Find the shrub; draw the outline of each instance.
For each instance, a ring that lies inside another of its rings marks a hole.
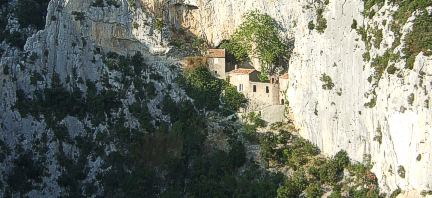
[[[346,167],[348,164],[349,166],[350,160],[346,151],[342,150],[337,153],[336,154],[333,159],[333,160],[337,165],[338,167],[342,169]]]
[[[309,31],[310,30],[314,30],[315,29],[315,25],[313,21],[309,21],[308,26]]]
[[[333,161],[330,161],[324,164],[319,167],[319,172],[320,178],[323,182],[331,184],[336,184],[341,178],[340,174],[339,174],[341,170],[338,166],[338,164]]]
[[[392,64],[393,65],[388,66],[387,71],[388,74],[395,74],[397,70],[398,72],[398,69]]]
[[[407,58],[406,68],[412,69],[414,65],[414,61],[416,56],[421,52],[423,52],[427,55],[432,55],[432,17],[428,16],[428,14],[424,14],[417,17],[415,21],[413,26],[413,30],[406,36],[405,41],[406,46],[403,51]]]
[[[324,193],[322,188],[320,184],[318,183],[314,183],[310,184],[305,190],[306,196],[308,198],[314,198],[321,197],[323,194]]]
[[[373,29],[372,32],[374,36],[375,40],[374,41],[374,47],[378,49],[380,48],[380,45],[383,39],[383,33],[381,29],[375,28],[377,29]]]
[[[23,49],[26,42],[26,37],[21,33],[17,31],[12,32],[12,33],[7,35],[5,40],[6,40],[7,43],[22,50]]]
[[[19,24],[23,27],[27,27],[31,26],[37,29],[43,29],[45,25],[45,18],[47,14],[47,9],[49,1],[50,0],[19,0],[17,4],[16,13],[16,15],[18,19]]]
[[[223,102],[225,108],[230,111],[235,112],[241,108],[246,106],[247,100],[245,96],[241,93],[239,93],[235,87],[226,83],[225,82],[222,98],[222,104]]]
[[[364,106],[370,108],[372,108],[376,106],[376,103],[377,97],[374,95],[369,102],[365,103]]]
[[[317,24],[316,28],[317,32],[322,33],[324,32],[327,27],[327,22],[324,16],[323,15],[324,9],[322,8],[318,8],[317,11]]]
[[[357,22],[354,18],[351,26],[352,29],[357,29]]]
[[[155,21],[154,28],[160,32],[162,32],[164,25],[164,23],[162,19],[160,18],[159,18],[155,19]]]
[[[7,183],[13,192],[19,192],[23,195],[32,189],[34,184],[41,183],[43,176],[47,171],[40,160],[36,160],[33,153],[34,152],[26,151],[19,155],[13,162],[14,166],[10,172],[7,177]]]
[[[206,67],[201,65],[195,68],[192,68],[184,72],[183,77],[179,79],[181,86],[183,86],[190,97],[194,99],[194,103],[200,108],[205,108],[209,110],[214,110],[218,108],[219,104],[219,98],[223,88],[223,81],[220,80],[214,77],[210,71]]]
[[[277,191],[277,197],[280,198],[295,197],[299,197],[299,196],[307,186],[307,180],[304,174],[305,173],[301,171],[297,171],[291,178],[285,182],[283,186],[279,187]]]
[[[402,178],[405,178],[405,172],[406,174],[404,167],[402,166],[398,166],[398,170],[397,171],[398,175]]]
[[[326,90],[330,90],[333,89],[334,85],[335,86],[333,82],[332,81],[331,77],[324,73],[320,78],[321,81],[323,82],[322,89]]]

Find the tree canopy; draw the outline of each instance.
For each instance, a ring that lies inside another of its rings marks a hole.
[[[247,13],[243,16],[244,22],[239,27],[231,38],[229,42],[223,44],[222,47],[226,49],[235,56],[237,60],[242,61],[246,60],[248,56],[256,56],[260,61],[262,65],[262,72],[267,75],[280,58],[284,58],[287,54],[288,48],[279,35],[281,28],[277,22],[267,14],[264,14],[257,11],[252,11]]]

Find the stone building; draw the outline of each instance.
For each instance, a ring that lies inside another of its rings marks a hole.
[[[238,91],[244,94],[249,100],[248,111],[259,111],[261,114],[263,119],[269,122],[282,121],[284,114],[285,94],[288,87],[288,73],[281,76],[270,76],[269,81],[263,82],[259,79],[260,73],[256,68],[240,68],[226,64],[225,55],[225,49],[209,49],[206,56],[208,67],[215,77],[226,80],[232,85],[236,87]]]
[[[287,102],[286,99],[286,94],[288,87],[288,82],[289,84],[288,77],[288,73],[287,73],[283,74],[283,75],[279,77],[279,83],[280,91],[279,100],[281,104],[285,104]]]
[[[226,79],[226,73],[230,70],[227,66],[225,58],[225,49],[209,49],[207,52],[206,56],[209,69],[216,77],[222,79]]]
[[[278,81],[275,77],[271,78],[270,82],[261,82],[259,79],[260,72],[254,69],[248,69],[238,68],[227,73],[228,77],[228,81],[233,85],[236,86],[237,90],[242,93],[247,97],[254,103],[259,106],[262,105],[275,105],[280,104],[279,100],[280,96],[280,90]]]

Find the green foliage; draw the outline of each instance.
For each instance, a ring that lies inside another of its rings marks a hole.
[[[377,29],[373,29],[371,30],[374,37],[375,38],[374,43],[374,47],[378,49],[380,48],[380,45],[383,39],[383,33],[381,29],[375,28]]]
[[[315,25],[313,21],[309,21],[308,26],[309,31],[310,30],[314,30],[315,29]]]
[[[339,167],[337,163],[331,160],[326,163],[322,164],[319,168],[319,177],[323,182],[335,185],[341,178],[341,171],[343,171],[343,167]]]
[[[26,36],[21,33],[17,31],[15,31],[9,34],[9,33],[6,34],[5,41],[9,44],[22,50],[24,47],[26,40]]]
[[[290,172],[290,177],[286,178],[284,184],[278,188],[278,197],[321,197],[324,193],[324,189],[328,192],[329,188],[333,191],[330,197],[336,198],[340,198],[342,194],[349,194],[349,197],[367,197],[370,195],[373,197],[379,197],[379,191],[376,177],[370,170],[372,167],[370,163],[370,158],[365,157],[365,164],[350,162],[347,152],[341,150],[331,159],[326,159],[319,155],[319,150],[313,145],[300,137],[291,134],[283,130],[279,130],[279,134],[269,133],[264,135],[260,138],[261,152],[261,157],[273,168],[277,170],[282,170]],[[351,175],[343,180],[345,171]]]
[[[371,66],[375,69],[374,76],[373,76],[376,81],[376,86],[378,81],[379,81],[386,70],[390,62],[394,62],[398,57],[394,54],[389,51],[391,50],[387,50],[384,54],[384,55],[376,57],[373,61],[372,60]]]
[[[261,155],[263,159],[272,164],[277,164],[279,163],[284,164],[291,168],[295,170],[298,169],[308,163],[310,157],[315,156],[319,154],[319,149],[308,141],[296,136],[293,136],[289,133],[285,131],[280,131],[280,135],[266,134],[260,138],[261,150]],[[281,148],[275,149],[276,145],[280,142],[286,142]],[[290,144],[285,144],[289,140]]]
[[[248,102],[246,98],[243,94],[238,92],[236,88],[228,83],[225,83],[224,86],[222,98],[221,97],[222,102],[226,109],[232,112],[236,112],[237,111],[241,108],[246,106],[247,102]]]
[[[23,195],[33,189],[35,185],[42,183],[42,178],[47,171],[40,160],[35,160],[34,152],[28,151],[23,151],[17,158],[13,160],[14,166],[10,172],[7,176],[7,183],[10,188],[11,192],[8,193],[20,192],[22,196]]]
[[[382,133],[381,126],[378,126],[376,130],[377,135],[375,136],[373,140],[378,142],[380,145],[382,142]]]
[[[427,56],[432,54],[432,17],[425,13],[416,18],[413,26],[413,30],[405,37],[405,41],[406,47],[402,50],[407,58],[406,68],[412,69],[414,64],[415,57],[421,52],[424,52]]]
[[[230,42],[225,43],[222,47],[235,56],[237,60],[243,61],[248,55],[257,56],[260,60],[262,64],[262,73],[267,74],[272,71],[271,67],[277,64],[278,60],[286,58],[288,48],[286,44],[285,45],[279,35],[280,27],[278,23],[272,18],[269,15],[260,13],[257,11],[251,11],[243,16],[243,22],[239,27],[231,38]]]
[[[370,56],[370,52],[366,51],[368,52],[366,52],[362,55],[364,63],[365,62],[366,62],[370,61],[371,57]]]
[[[156,30],[159,30],[157,31],[162,32],[164,25],[164,23],[162,19],[161,18],[157,18],[156,20],[155,18],[155,23],[154,25]]]
[[[310,184],[305,190],[306,196],[308,198],[314,198],[321,197],[323,194],[324,193],[320,183],[314,183]]]
[[[18,19],[18,21],[21,27],[27,27],[31,26],[39,30],[39,29],[43,29],[45,25],[45,18],[47,14],[47,9],[49,1],[50,0],[19,0],[17,4],[16,11],[16,15]]]
[[[321,33],[325,33],[324,32],[327,27],[327,22],[324,16],[323,15],[324,9],[322,8],[318,8],[316,12],[317,12],[317,23],[316,28],[317,32]]]
[[[246,121],[251,124],[255,125],[255,126],[260,128],[265,127],[267,126],[266,122],[262,119],[261,120],[261,115],[254,112],[249,112],[251,113],[248,113],[246,117]]]
[[[321,81],[323,82],[322,89],[326,90],[330,90],[333,89],[334,85],[335,86],[333,82],[332,81],[331,77],[324,73],[320,78]]]
[[[204,108],[208,110],[217,110],[220,106],[225,111],[231,113],[236,111],[240,108],[246,106],[247,100],[242,93],[237,92],[236,88],[221,80],[214,77],[208,69],[205,66],[201,65],[197,67],[186,71],[185,71],[183,76],[179,80],[180,84],[186,91],[189,96],[194,99],[194,104],[200,108]]]
[[[127,1],[129,6],[133,8],[136,8],[136,1],[134,0],[129,0]]]
[[[308,182],[305,176],[304,172],[300,171],[296,172],[295,172],[293,176],[285,182],[283,186],[279,187],[277,191],[277,196],[278,198],[282,198],[299,197],[300,194],[307,188],[308,184]]]
[[[220,80],[214,77],[208,69],[204,66],[197,66],[199,67],[184,72],[184,77],[180,79],[180,84],[186,91],[189,96],[194,99],[194,103],[197,107],[206,109],[211,110],[216,110],[219,106],[219,98],[223,88],[223,81]]]
[[[390,64],[392,65],[388,66],[387,71],[388,74],[394,74],[399,70],[393,65],[395,64]]]
[[[405,166],[398,166],[397,174],[398,172],[398,174],[401,178],[405,178],[405,172],[406,174],[404,167]]]
[[[370,101],[364,104],[365,107],[372,108],[376,106],[376,99],[377,99],[376,95],[373,95],[373,96]]]
[[[417,161],[421,161],[422,155],[420,154],[418,154],[416,158]]]
[[[52,87],[35,93],[33,99],[28,98],[22,90],[16,90],[17,101],[15,106],[22,116],[31,115],[36,118],[41,118],[38,116],[42,113],[47,120],[48,127],[54,128],[56,123],[68,115],[75,116],[82,118],[88,113],[96,118],[96,120],[103,121],[107,116],[109,117],[112,110],[119,107],[120,103],[117,92],[110,90],[103,90],[97,95],[95,91],[87,93],[87,98],[83,98],[81,91],[78,89],[74,89],[71,93],[62,87],[61,83],[56,74],[54,74],[52,80]]]
[[[375,15],[375,11],[370,9],[375,5],[378,5],[378,7],[382,7],[384,4],[385,0],[363,0],[364,2],[364,16],[369,16],[367,17],[371,18]]]
[[[333,160],[339,168],[343,168],[347,167],[350,163],[350,160],[346,151],[342,150],[338,152],[337,152],[333,159]]]
[[[354,18],[351,26],[352,29],[357,29],[357,22]]]

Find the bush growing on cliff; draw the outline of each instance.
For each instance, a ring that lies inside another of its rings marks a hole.
[[[215,78],[209,70],[203,65],[200,65],[195,68],[192,68],[184,72],[184,75],[179,80],[180,83],[185,89],[189,96],[195,100],[194,103],[196,105],[200,108],[204,108],[208,110],[217,110],[221,104],[219,100],[221,100],[223,107],[226,110],[233,112],[244,106],[247,101],[244,95],[238,92],[234,87],[219,79]]]
[[[413,69],[415,58],[420,52],[424,52],[426,56],[432,55],[432,17],[425,13],[417,17],[414,23],[412,32],[409,33],[405,39],[406,46],[403,51],[407,58],[406,68]]]
[[[235,112],[241,108],[246,106],[247,100],[245,96],[237,91],[236,87],[233,86],[228,84],[229,83],[225,83],[222,97],[222,101],[226,109],[232,112]]]
[[[323,82],[322,89],[326,90],[330,90],[333,89],[334,85],[335,86],[330,76],[324,73],[320,78],[321,81]]]

